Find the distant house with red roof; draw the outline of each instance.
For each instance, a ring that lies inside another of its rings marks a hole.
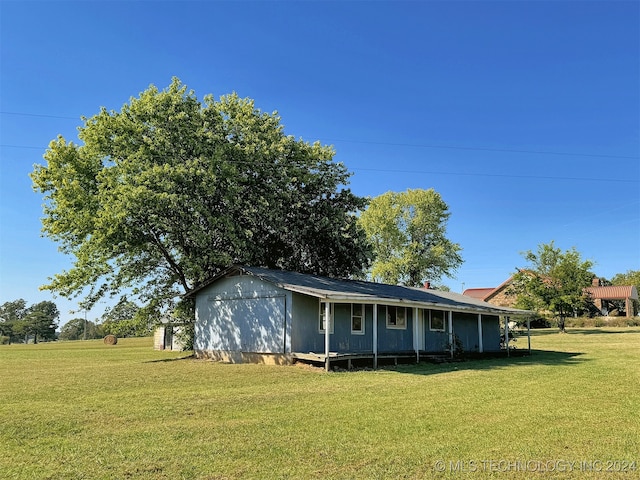
[[[495,290],[494,286],[489,288],[472,288],[464,290],[463,295],[464,295],[480,300],[482,300]]]
[[[636,286],[602,286],[599,278],[593,278],[592,286],[584,289],[585,294],[589,295],[593,303],[603,315],[608,315],[615,307],[612,302],[619,301],[624,301],[626,316],[631,317],[637,313],[637,307],[639,298]],[[464,290],[463,295],[501,307],[514,307],[516,301],[516,297],[512,295],[507,295],[507,290],[509,286],[513,281],[513,277],[511,277],[497,287],[483,288],[472,288]]]
[[[507,295],[507,290],[513,281],[513,277],[509,277],[508,279],[497,287],[466,289],[462,294],[497,306],[513,306],[516,301],[516,297],[511,295]]]

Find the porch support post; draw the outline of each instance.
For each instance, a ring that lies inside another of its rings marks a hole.
[[[482,319],[482,314],[480,313],[479,312],[477,320],[478,330],[478,335],[479,341],[478,343],[479,353],[483,353],[483,340]]]
[[[530,327],[530,316],[527,316],[527,328],[528,346],[528,350],[530,356],[531,354],[531,346]]]
[[[327,372],[330,371],[330,334],[331,326],[332,322],[330,316],[330,304],[327,300],[325,303],[325,369]]]
[[[374,355],[373,362],[373,368],[377,370],[378,354],[378,308],[378,304],[373,304],[373,322],[372,335],[373,357]]]
[[[505,343],[507,352],[507,356],[509,356],[509,317],[507,316],[505,316]]]
[[[454,337],[453,332],[452,313],[454,312],[450,311],[448,313],[448,327],[449,333],[450,355],[452,359],[454,356]]]
[[[419,352],[418,329],[418,317],[419,309],[416,307],[414,307],[413,312],[413,342],[416,355],[416,362],[419,363],[420,359]]]

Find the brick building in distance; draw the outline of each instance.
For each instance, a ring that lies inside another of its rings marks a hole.
[[[584,289],[585,294],[590,296],[593,303],[602,315],[606,316],[616,309],[615,303],[623,301],[625,306],[625,313],[627,317],[631,317],[638,313],[638,292],[636,286],[603,286],[599,278],[594,277],[591,286]],[[511,277],[497,287],[483,288],[472,288],[464,290],[463,295],[483,301],[497,306],[513,308],[516,301],[516,297],[512,295],[507,295],[508,287],[512,284],[513,277]]]

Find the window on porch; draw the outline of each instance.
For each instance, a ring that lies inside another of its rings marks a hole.
[[[352,304],[351,321],[351,333],[355,334],[364,335],[364,304]]]
[[[407,311],[406,307],[386,306],[386,327],[389,329],[406,329],[407,321]]]
[[[445,324],[446,312],[437,310],[430,310],[430,316],[429,327],[431,331],[445,331]]]

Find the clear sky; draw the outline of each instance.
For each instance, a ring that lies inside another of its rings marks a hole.
[[[56,244],[40,236],[41,196],[32,191],[29,173],[58,133],[75,142],[81,115],[92,116],[103,106],[115,110],[152,84],[163,89],[176,75],[201,98],[208,93],[218,96],[235,91],[241,96],[254,98],[259,109],[279,112],[287,134],[336,146],[336,158],[353,172],[350,186],[358,195],[369,196],[412,188],[435,188],[451,208],[448,237],[462,246],[465,263],[454,278],[442,281],[452,289],[497,286],[525,263],[521,253],[553,240],[562,250],[575,246],[584,258],[596,261],[595,273],[605,277],[640,268],[640,1],[490,1],[219,2],[122,1],[44,2],[0,0],[1,31],[0,136],[0,303],[23,297],[29,303],[53,299],[62,311],[61,324],[77,315],[68,313],[78,305],[37,290],[50,276],[70,266],[70,260],[58,252]],[[97,318],[108,303],[89,311],[89,319]]]

